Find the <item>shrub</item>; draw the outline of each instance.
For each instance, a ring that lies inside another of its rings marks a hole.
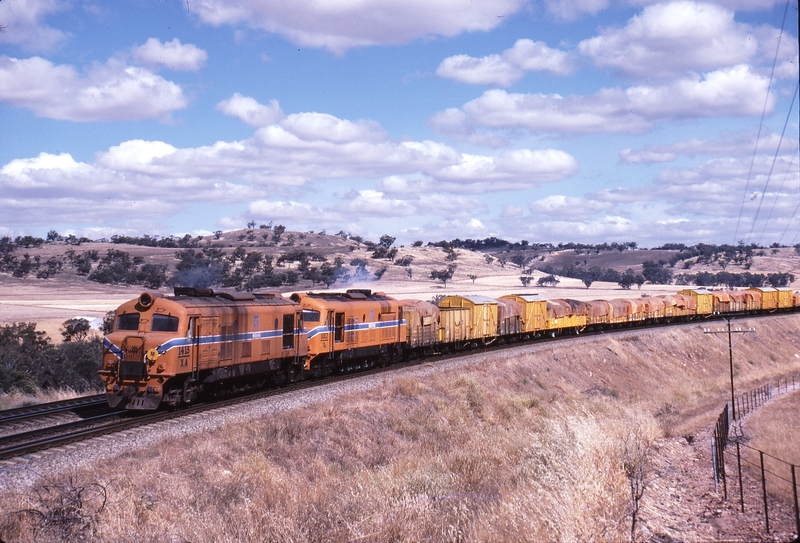
[[[64,321],[61,327],[60,331],[65,342],[76,341],[81,341],[85,339],[90,329],[91,329],[89,321],[82,318],[74,318]]]
[[[68,387],[80,391],[100,388],[101,382],[97,373],[101,366],[102,356],[102,343],[99,338],[66,342],[54,347],[44,332],[36,331],[36,323],[16,323],[0,327],[0,391],[7,392],[17,389],[31,394],[38,389],[63,388]]]

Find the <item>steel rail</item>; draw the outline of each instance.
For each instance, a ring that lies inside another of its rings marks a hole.
[[[105,394],[99,394],[97,395],[85,396],[71,399],[32,405],[28,405],[16,408],[0,410],[0,424],[4,424],[21,420],[32,418],[84,408],[95,407],[106,403]]]
[[[84,428],[104,418],[119,417],[122,412],[110,413],[62,425],[40,429],[0,438],[0,460],[5,460],[69,444],[87,439],[190,415],[224,408],[241,403],[343,381],[387,371],[392,371],[412,364],[407,361],[389,366],[374,368],[364,371],[358,371],[318,381],[304,381],[276,389],[264,390],[224,400],[199,404],[171,411],[163,411],[126,417],[113,422],[92,428]],[[48,435],[55,433],[59,435]]]
[[[327,385],[440,360],[446,360],[483,353],[495,352],[507,348],[532,346],[553,341],[568,341],[576,336],[596,336],[672,326],[689,326],[708,321],[718,320],[723,317],[716,315],[709,315],[668,322],[632,322],[629,326],[615,325],[609,329],[586,330],[576,333],[561,334],[554,337],[545,336],[526,341],[520,341],[476,347],[471,350],[466,350],[435,354],[380,367],[375,367],[365,370],[359,370],[314,381],[303,381],[276,389],[264,390],[227,399],[194,405],[171,411],[164,411],[133,416],[94,428],[79,428],[92,423],[93,418],[24,433],[43,435],[57,431],[76,429],[59,436],[40,439],[19,445],[0,448],[0,461],[103,435],[203,412],[221,409],[237,404],[314,387]],[[781,312],[755,314],[749,313],[735,314],[740,318],[759,318],[789,314]],[[95,417],[97,418],[119,416],[120,411]],[[0,446],[7,440],[12,441],[13,435],[0,438]]]

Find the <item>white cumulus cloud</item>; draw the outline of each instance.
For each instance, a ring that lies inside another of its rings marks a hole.
[[[169,42],[162,42],[156,38],[149,38],[144,44],[133,49],[133,57],[141,63],[148,65],[162,65],[176,71],[196,71],[202,68],[208,57],[205,51],[192,44],[182,44],[179,39],[175,38]]]
[[[68,37],[66,33],[44,23],[45,18],[68,8],[68,4],[57,0],[15,0],[0,3],[0,22],[5,28],[0,35],[0,43],[19,45],[29,51],[42,52],[51,50],[62,44]]]
[[[19,59],[2,56],[0,60],[0,100],[9,105],[30,109],[36,116],[71,121],[109,121],[143,119],[168,120],[171,112],[186,107],[188,101],[179,86],[143,68],[129,66],[114,60],[94,65],[83,75],[70,65],[56,65],[40,57]]]
[[[250,216],[281,218],[296,216],[317,216],[339,223],[355,215],[408,216],[423,211],[463,214],[456,208],[480,207],[478,200],[464,195],[501,190],[512,190],[564,179],[577,171],[577,161],[565,151],[517,149],[494,155],[467,154],[435,141],[399,141],[390,139],[379,125],[371,121],[351,121],[324,114],[309,112],[281,116],[271,125],[259,127],[251,137],[238,141],[218,141],[211,145],[179,148],[165,142],[136,139],[124,141],[96,154],[93,162],[76,161],[71,155],[42,153],[36,157],[11,160],[0,168],[0,194],[16,218],[24,216],[25,207],[35,207],[37,201],[64,201],[67,209],[75,209],[79,202],[95,201],[98,207],[85,217],[103,218],[114,223],[157,219],[159,210],[175,211],[196,203],[250,205]],[[365,188],[322,210],[291,199],[299,186],[354,179],[384,181],[386,189]],[[230,111],[262,111],[262,105],[239,97],[222,107]],[[428,199],[404,189],[409,183],[427,187]],[[86,222],[83,214],[75,214],[72,222]],[[274,101],[272,111],[281,110]]]
[[[437,69],[436,74],[442,77],[473,84],[493,85],[507,87],[523,77],[527,71],[546,71],[561,75],[568,75],[573,69],[567,52],[549,48],[544,42],[537,42],[527,39],[519,39],[513,46],[502,53],[476,58],[465,55],[456,55],[444,59]]]
[[[503,19],[497,15],[512,15],[526,4],[525,0],[485,0],[478,2],[467,0],[409,0],[402,2],[391,0],[364,0],[343,2],[334,0],[297,0],[290,2],[276,2],[269,0],[199,0],[192,3],[192,9],[206,24],[217,25],[246,26],[279,34],[300,45],[326,48],[338,54],[355,47],[374,45],[405,43],[412,40],[429,36],[452,36],[471,31],[488,31],[499,25]]]
[[[252,126],[259,127],[263,127],[271,125],[283,118],[284,114],[279,105],[277,100],[272,100],[269,105],[264,105],[257,102],[254,98],[243,96],[236,92],[230,99],[224,100],[217,104],[216,109],[227,115],[235,117]]]
[[[701,75],[690,75],[667,84],[656,86],[639,85],[623,89],[617,88],[603,89],[588,96],[570,96],[511,93],[498,89],[486,91],[482,96],[465,104],[460,110],[449,109],[434,116],[430,122],[438,131],[458,137],[469,138],[481,127],[492,129],[514,129],[523,128],[536,133],[640,133],[648,130],[653,122],[669,120],[724,116],[749,116],[760,115],[768,87],[768,78],[755,73],[749,66],[742,65]],[[772,111],[775,100],[771,93],[766,110]]]
[[[625,74],[641,77],[668,77],[688,71],[703,71],[734,66],[749,62],[757,54],[758,43],[749,26],[735,22],[733,11],[711,4],[682,0],[649,6],[629,20],[626,27],[605,29],[600,35],[580,42],[577,48],[581,53],[593,59],[598,67],[611,68]]]

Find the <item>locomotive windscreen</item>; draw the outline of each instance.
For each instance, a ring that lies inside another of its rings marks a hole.
[[[178,332],[179,321],[178,317],[157,314],[154,314],[150,331],[157,332]]]
[[[303,322],[320,322],[320,311],[314,310],[303,309],[302,314]]]
[[[134,331],[138,330],[140,313],[129,313],[118,316],[116,324],[115,330],[130,330]]]

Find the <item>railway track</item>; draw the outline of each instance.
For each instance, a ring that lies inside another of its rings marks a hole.
[[[232,398],[195,405],[175,410],[140,414],[117,410],[86,417],[81,420],[0,437],[0,460],[5,460],[80,441],[91,438],[194,414],[225,408],[237,404],[323,385],[333,384],[355,378],[373,375],[433,361],[445,360],[473,354],[497,351],[510,347],[520,347],[565,340],[575,336],[540,337],[532,342],[518,342],[494,345],[470,351],[460,351],[397,363],[387,367],[375,367],[368,369],[357,368],[352,372],[317,381],[305,381],[276,389],[263,390]],[[0,411],[0,424],[14,420],[33,419],[61,412],[92,408],[96,408],[99,403],[105,405],[104,395],[76,398],[71,406],[68,401]],[[664,323],[609,330],[598,330],[581,332],[582,337],[629,332],[665,327]],[[690,321],[671,325],[696,326],[702,322],[719,319],[711,318],[702,321]],[[748,315],[741,318],[756,318],[773,315]],[[37,415],[36,407],[41,407]]]
[[[105,394],[98,394],[59,401],[26,406],[10,409],[0,410],[0,426],[28,419],[41,417],[54,414],[78,410],[84,408],[92,408],[106,404]]]
[[[305,381],[276,389],[264,390],[224,400],[198,404],[172,411],[162,411],[150,413],[136,414],[122,410],[117,410],[81,420],[0,437],[0,460],[22,457],[44,450],[92,438],[190,415],[223,408],[254,400],[348,380],[355,378],[399,369],[420,362],[404,362],[387,367],[378,367],[362,371],[358,371],[318,381]]]

